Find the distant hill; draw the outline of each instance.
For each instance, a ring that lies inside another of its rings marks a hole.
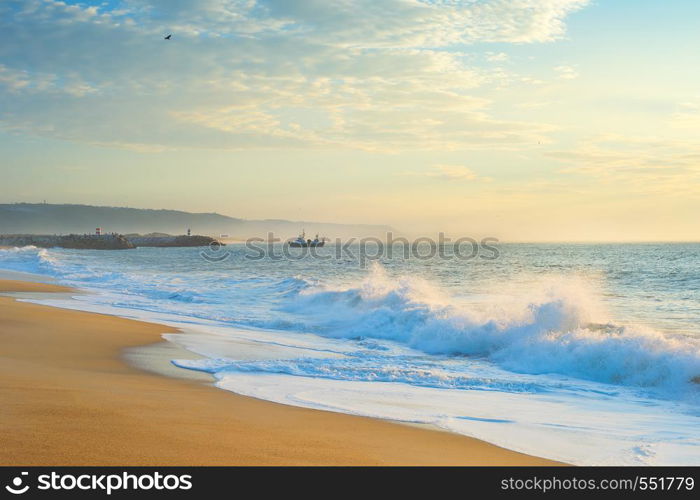
[[[280,220],[249,220],[230,217],[215,213],[192,213],[181,211],[65,204],[39,204],[18,203],[14,204],[0,204],[0,234],[47,234],[92,233],[100,226],[104,232],[129,233],[154,233],[185,234],[188,228],[195,234],[217,237],[224,233],[235,239],[245,239],[251,237],[265,237],[269,231],[282,239],[296,236],[303,228],[311,237],[317,233],[332,238],[369,237],[381,237],[392,230],[390,226],[376,225],[359,225]]]

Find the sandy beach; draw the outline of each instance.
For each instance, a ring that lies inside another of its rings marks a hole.
[[[517,453],[468,437],[372,419],[286,406],[232,394],[218,389],[202,377],[173,378],[142,371],[124,361],[124,349],[163,342],[160,336],[172,328],[110,316],[55,308],[23,302],[0,296],[0,442],[0,465],[506,465],[554,465],[554,462]],[[0,279],[0,292],[70,292],[59,285]]]

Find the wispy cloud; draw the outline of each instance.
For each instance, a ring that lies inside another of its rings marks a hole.
[[[700,142],[669,139],[661,137],[635,137],[616,134],[608,134],[591,138],[568,150],[552,151],[546,154],[551,158],[559,160],[567,165],[562,172],[594,178],[599,184],[611,184],[617,186],[620,192],[671,193],[700,195]]]
[[[405,175],[440,179],[450,181],[474,181],[491,182],[490,178],[478,174],[473,170],[465,165],[455,164],[433,164],[428,169],[421,171],[410,171],[405,173]]]
[[[440,164],[432,165],[432,170],[426,175],[452,180],[475,180],[480,177],[471,169],[462,165]]]
[[[486,55],[486,59],[491,62],[504,62],[508,60],[509,58],[508,54],[501,52],[493,53],[495,52],[488,52]]]
[[[568,65],[559,65],[554,68],[558,78],[565,80],[570,80],[578,78],[579,74],[575,67]]]
[[[479,42],[536,43],[553,41],[564,35],[566,16],[587,4],[587,0],[449,1],[360,0],[353,2],[262,0],[256,2],[239,0],[123,0],[94,6],[54,0],[8,0],[0,4],[0,122],[13,130],[96,144],[139,145],[139,149],[190,148],[238,149],[243,148],[329,147],[389,151],[421,149],[527,148],[553,130],[545,124],[500,119],[491,112],[491,101],[475,94],[494,77],[485,69],[469,64],[468,45]],[[174,33],[171,41],[161,39],[166,32]],[[494,53],[493,60],[503,60],[505,53]]]
[[[669,122],[670,127],[692,130],[697,130],[700,126],[700,102],[689,101],[683,102],[678,105],[678,110],[671,115]]]

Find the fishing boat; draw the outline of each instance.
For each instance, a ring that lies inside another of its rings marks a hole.
[[[319,238],[317,233],[314,240],[307,239],[304,230],[296,239],[289,240],[288,244],[292,247],[323,247],[325,243],[325,238]]]

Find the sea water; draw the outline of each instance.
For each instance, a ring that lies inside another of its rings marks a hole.
[[[178,367],[211,373],[221,389],[286,404],[437,426],[446,430],[480,438],[510,449],[577,464],[700,464],[700,349],[700,244],[500,244],[498,258],[415,258],[398,253],[366,263],[339,255],[332,244],[316,251],[321,257],[253,258],[243,244],[226,246],[223,260],[212,260],[199,248],[142,248],[124,251],[103,251],[25,248],[0,250],[0,268],[49,275],[64,284],[95,292],[71,299],[40,301],[58,306],[113,313],[183,327],[184,333],[164,337],[200,355],[202,359],[172,360]]]

